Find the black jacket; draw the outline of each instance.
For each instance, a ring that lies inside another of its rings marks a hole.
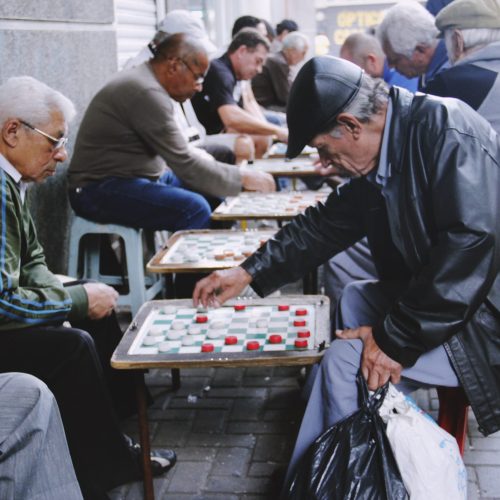
[[[500,263],[500,143],[488,122],[459,100],[412,94],[396,87],[391,90],[393,110],[389,139],[389,160],[392,172],[383,193],[365,178],[355,179],[330,195],[325,203],[308,209],[305,214],[296,218],[242,265],[253,277],[252,287],[261,295],[266,295],[286,283],[296,279],[367,235],[377,270],[382,280],[406,280],[409,286],[387,315],[373,330],[376,342],[385,353],[404,366],[412,366],[421,354],[444,343],[453,365],[470,401],[482,431],[488,434],[500,429],[500,319],[500,281],[498,274]]]

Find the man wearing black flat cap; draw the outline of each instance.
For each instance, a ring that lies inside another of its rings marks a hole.
[[[340,173],[351,178],[322,204],[309,209],[286,226],[238,268],[214,273],[198,283],[194,293],[194,303],[217,305],[238,294],[247,283],[262,296],[301,276],[367,235],[380,280],[351,283],[344,291],[337,312],[337,338],[326,352],[318,370],[289,469],[289,479],[303,452],[324,430],[357,409],[356,374],[360,366],[371,390],[390,380],[406,393],[422,385],[463,386],[484,435],[500,430],[500,341],[500,221],[497,215],[500,207],[499,137],[485,120],[461,101],[411,93],[395,86],[389,92],[385,84],[364,74],[356,65],[333,57],[317,57],[305,64],[292,86],[287,117],[290,136],[287,155],[294,158],[307,143],[318,148],[324,174]]]

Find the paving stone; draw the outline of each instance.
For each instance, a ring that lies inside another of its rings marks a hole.
[[[248,475],[254,477],[270,477],[278,471],[282,469],[282,466],[279,464],[271,462],[252,462],[249,468]]]
[[[468,482],[467,487],[467,500],[485,500],[480,496],[480,492],[477,484],[473,482]]]
[[[148,409],[148,415],[150,420],[177,421],[182,421],[184,422],[193,420],[196,414],[196,410],[191,407],[184,409],[185,408],[174,409],[170,407],[164,409]]]
[[[227,431],[234,434],[246,433],[261,434],[276,434],[274,435],[288,434],[294,430],[295,426],[293,426],[287,422],[261,422],[228,422]]]
[[[231,447],[229,448],[222,448],[218,450],[214,464],[211,471],[211,475],[232,476],[240,478],[245,477],[251,457],[251,450],[247,448],[237,447]]]
[[[228,434],[220,435],[214,434],[210,435],[206,434],[197,434],[191,433],[187,438],[186,446],[232,447],[234,446],[251,448],[255,446],[256,437],[252,435],[232,435]]]
[[[265,376],[263,377],[245,377],[242,382],[245,387],[289,387],[296,388],[298,387],[296,379],[288,377]]]
[[[498,467],[486,467],[478,466],[476,470],[478,478],[478,484],[481,496],[497,498],[500,498],[500,490],[499,471]]]
[[[234,400],[234,404],[229,416],[228,421],[253,421],[261,419],[266,405],[266,400],[259,398],[254,398],[252,399],[238,399]]]
[[[477,451],[473,450],[467,452],[466,459],[466,463],[469,465],[500,465],[500,453],[497,451]]]
[[[291,408],[270,410],[266,410],[262,418],[264,421],[287,422],[295,425],[299,425],[302,419],[305,407],[301,406],[297,408]]]
[[[263,366],[264,367],[250,367],[245,369],[245,377],[260,377],[271,376],[276,373],[276,368],[271,366],[267,367]]]
[[[488,436],[487,438],[483,437],[470,437],[470,445],[471,449],[476,450],[495,450],[500,452],[500,438]]]
[[[268,492],[270,487],[267,480],[263,480],[260,478],[240,478],[229,476],[210,476],[205,491],[213,493],[225,494],[228,493],[237,494],[242,493],[259,494],[264,494]],[[224,498],[222,495],[220,498]]]
[[[285,436],[262,435],[260,436],[256,436],[257,442],[254,451],[253,460],[258,461],[265,461],[278,462],[282,463],[287,462],[291,454],[294,443]]]
[[[158,428],[153,435],[153,445],[157,447],[166,446],[170,448],[175,448],[185,446],[191,430],[191,422],[163,422],[158,425]]]
[[[467,474],[467,480],[470,482],[476,482],[477,484],[477,475],[476,470],[474,467],[470,466],[466,466]]]
[[[198,433],[223,433],[226,423],[227,411],[219,410],[211,410],[205,409],[201,411],[198,411],[192,427],[193,432]]]
[[[208,478],[208,474],[210,469],[210,463],[206,462],[181,462],[176,465],[172,471],[173,475],[167,490],[168,493],[182,493],[199,494],[203,490]]]
[[[241,385],[242,380],[244,376],[244,369],[233,369],[221,369],[217,370],[211,382],[214,387],[233,387]]]
[[[197,394],[197,399],[195,403],[188,402],[187,397],[180,398],[176,398],[172,400],[170,407],[178,409],[179,408],[192,409],[197,410],[205,408],[220,409],[231,409],[233,405],[233,400],[228,398],[206,396],[204,397],[199,397]]]
[[[300,398],[300,392],[298,388],[284,387],[286,388],[271,388],[267,407],[270,409],[283,408],[289,408],[294,401],[298,401]]]
[[[201,461],[212,462],[216,455],[217,450],[215,448],[192,446],[183,446],[176,449],[177,457],[178,461]]]
[[[227,397],[236,398],[266,398],[268,394],[268,390],[266,388],[242,387],[237,387],[235,388],[231,387],[227,388],[221,387],[212,387],[210,394],[210,398],[229,398]]]

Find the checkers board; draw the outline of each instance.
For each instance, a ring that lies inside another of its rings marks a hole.
[[[279,142],[272,145],[269,150],[267,157],[270,158],[285,158],[286,156],[287,144]],[[310,155],[317,155],[317,149],[310,146],[306,145],[302,151],[298,156],[306,157]]]
[[[144,304],[127,330],[111,359],[112,367],[121,369],[159,367],[180,368],[184,367],[262,365],[310,364],[317,361],[323,348],[330,338],[329,301],[327,297],[319,295],[286,296],[261,299],[245,298],[229,301],[221,307],[204,310],[193,308],[191,299],[151,301]]]
[[[147,270],[151,272],[167,273],[172,272],[209,272],[219,269],[230,268],[240,264],[244,259],[250,255],[275,234],[276,230],[188,230],[176,232],[170,237],[165,246],[147,263]]]
[[[263,159],[255,160],[248,168],[266,172],[274,176],[289,177],[301,177],[305,176],[318,175],[313,160],[306,158],[298,158],[291,160],[280,159],[276,158],[277,159]]]
[[[325,201],[331,191],[329,190],[321,190],[319,191],[298,191],[266,193],[254,193],[244,192],[234,197],[229,197],[217,207],[211,216],[213,220],[269,219],[273,219],[282,220],[291,219],[303,211],[310,206],[315,205],[319,202]]]

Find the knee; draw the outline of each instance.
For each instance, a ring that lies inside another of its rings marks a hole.
[[[201,229],[209,227],[212,210],[207,200],[201,195],[193,193],[189,206],[185,208],[185,220],[179,223],[180,229]]]
[[[238,164],[245,160],[249,161],[253,161],[255,154],[255,150],[254,143],[250,136],[246,135],[241,135],[236,138],[234,146],[234,153],[236,157],[236,163]]]
[[[360,365],[360,358],[362,350],[362,344],[361,340],[355,339],[353,340],[335,340],[326,351],[321,362],[321,368],[324,378],[330,381],[329,383],[334,384],[336,380],[345,379],[348,373],[350,378],[357,373]]]
[[[262,158],[262,157],[267,151],[270,145],[270,136],[254,136],[253,141],[254,141],[255,151],[255,157],[258,158]]]

